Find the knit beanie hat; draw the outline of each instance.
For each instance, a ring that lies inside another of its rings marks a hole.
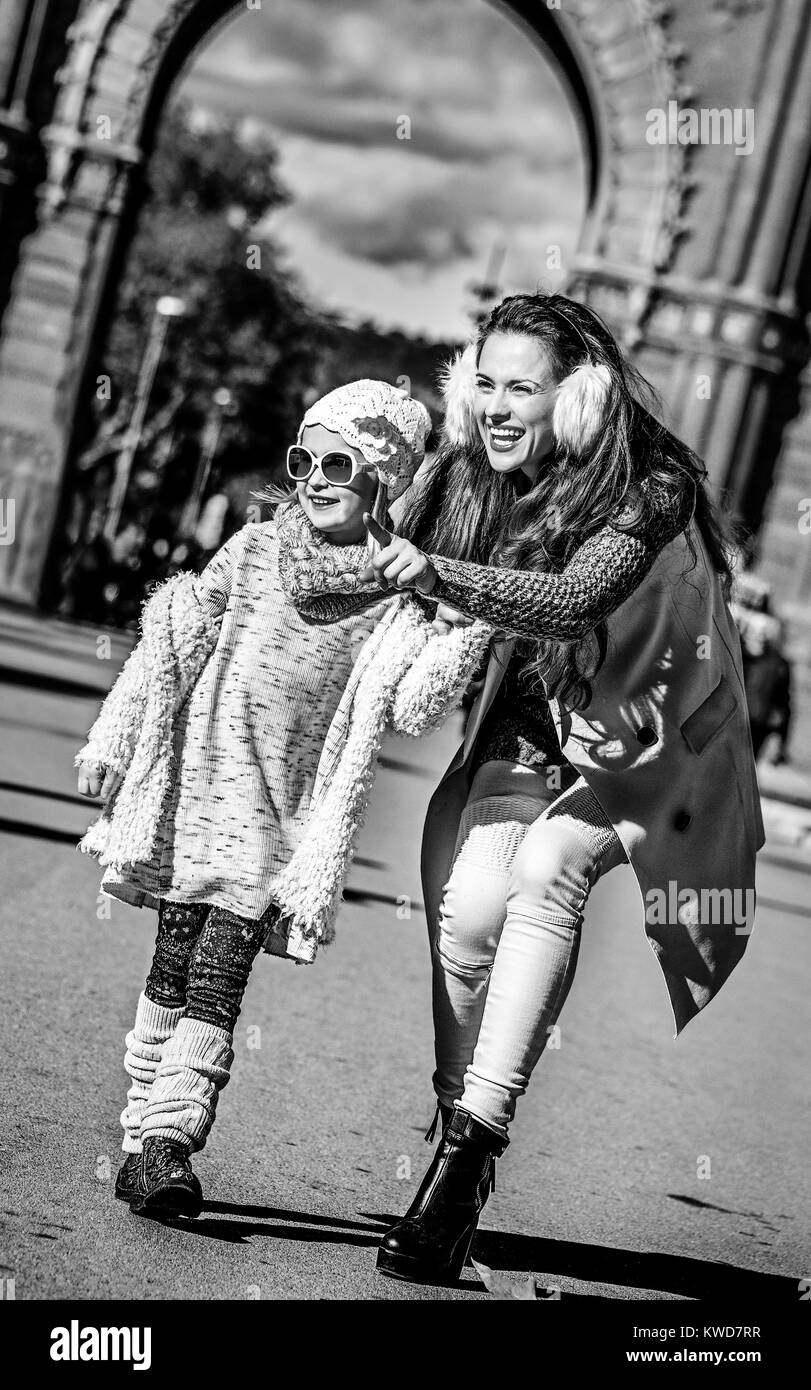
[[[407,489],[424,457],[425,440],[432,427],[430,415],[423,404],[386,382],[372,379],[362,379],[337,387],[309,406],[300,425],[297,442],[301,443],[304,428],[318,424],[341,435],[349,445],[359,450],[371,469],[375,471],[390,503]]]

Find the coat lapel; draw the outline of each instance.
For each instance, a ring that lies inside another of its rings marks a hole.
[[[491,706],[504,677],[506,670],[515,647],[515,640],[501,636],[493,639],[484,685],[471,710],[466,728],[464,742],[460,751],[462,755],[461,761],[465,761],[471,752],[485,716]]]

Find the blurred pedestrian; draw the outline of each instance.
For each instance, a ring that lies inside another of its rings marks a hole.
[[[103,533],[103,513],[95,510],[90,514],[84,535],[76,543],[59,578],[63,596],[59,606],[59,614],[79,620],[104,625],[110,622],[110,585],[115,583],[115,568],[109,543]]]
[[[754,753],[757,759],[765,748],[769,761],[775,765],[786,762],[791,720],[791,666],[782,651],[782,629],[780,621],[771,615],[759,615],[760,621],[749,621],[742,634],[742,644],[744,679]]]
[[[744,680],[752,740],[756,759],[765,751],[770,762],[776,765],[786,762],[791,720],[791,666],[783,651],[784,635],[783,624],[771,611],[771,588],[767,581],[744,570],[736,578],[732,610],[741,641]]]

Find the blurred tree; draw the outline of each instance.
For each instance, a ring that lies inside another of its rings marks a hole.
[[[92,464],[102,435],[112,419],[126,427],[138,368],[156,300],[168,293],[182,297],[187,314],[172,324],[153,389],[144,453],[153,453],[157,433],[173,428],[173,494],[180,501],[187,491],[199,449],[199,436],[216,389],[228,387],[237,407],[222,440],[218,467],[225,477],[266,459],[269,470],[277,463],[297,422],[323,337],[325,318],[309,306],[266,230],[267,217],[289,199],[277,179],[275,147],[265,138],[244,141],[234,127],[198,127],[183,106],[177,105],[166,114],[149,168],[149,190],[129,253],[98,370],[111,378],[110,401],[94,399],[96,429],[78,464]]]
[[[80,423],[80,442],[68,489],[65,526],[56,558],[60,613],[99,620],[100,602],[110,622],[134,626],[142,592],[149,583],[202,558],[178,539],[178,525],[198,469],[204,429],[215,392],[227,388],[235,408],[223,424],[205,493],[225,496],[222,541],[244,520],[251,490],[284,475],[284,457],[306,405],[333,385],[369,375],[404,384],[437,413],[435,373],[448,347],[364,322],[354,328],[310,304],[267,228],[274,212],[290,200],[278,178],[276,146],[264,135],[246,139],[236,125],[202,125],[180,102],[167,109],[148,168],[148,185],[96,365],[92,390]],[[170,320],[118,526],[128,539],[124,556],[100,537],[116,462],[131,420],[138,374],[158,299],[167,294],[183,299],[185,313]]]
[[[289,200],[278,179],[276,149],[266,137],[243,139],[236,126],[200,126],[180,103],[166,112],[148,169],[149,182],[99,354],[92,391],[80,423],[80,445],[70,479],[66,526],[57,563],[62,593],[59,611],[81,618],[87,605],[72,592],[85,547],[93,548],[96,586],[104,592],[111,622],[132,622],[134,599],[124,605],[120,568],[112,554],[105,569],[98,534],[109,496],[114,467],[132,416],[137,376],[158,298],[168,294],[182,298],[186,313],[170,322],[124,504],[120,528],[134,525],[141,540],[126,563],[142,587],[170,570],[176,529],[199,463],[202,435],[215,391],[228,388],[236,407],[224,425],[210,479],[212,491],[249,472],[263,481],[283,468],[284,450],[296,430],[331,320],[309,305],[267,230],[268,218]],[[225,533],[242,522],[237,505]]]
[[[365,320],[354,326],[332,323],[325,328],[325,342],[320,357],[315,388],[318,394],[348,380],[370,376],[401,384],[428,407],[436,425],[441,421],[442,405],[437,383],[438,372],[443,362],[451,355],[454,345],[409,335],[398,329],[383,330],[370,321]]]

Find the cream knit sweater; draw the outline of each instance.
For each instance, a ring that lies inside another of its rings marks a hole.
[[[279,579],[275,524],[246,525],[217,553],[194,583],[196,595],[220,628],[218,642],[173,724],[174,773],[159,825],[155,850],[150,860],[105,873],[102,889],[135,905],[156,907],[158,899],[216,904],[248,918],[259,918],[271,904],[270,880],[290,859],[308,815],[311,792],[326,735],[347,683],[356,654],[388,604],[384,601],[361,615],[322,629],[307,625],[284,596]]]
[[[117,794],[125,812],[109,806],[80,844],[108,864],[101,891],[139,906],[157,907],[159,899],[216,904],[255,919],[276,902],[285,912],[284,941],[268,942],[266,949],[307,961],[334,933],[333,920],[353,840],[362,821],[384,726],[415,734],[440,722],[455,706],[490,634],[483,623],[439,639],[411,597],[387,595],[369,608],[326,627],[305,622],[288,599],[279,574],[279,542],[275,522],[245,526],[213,558],[201,575],[179,575],[152,596],[144,611],[144,654],[133,651],[76,760],[91,759],[137,769]],[[144,858],[127,861],[129,827],[138,830],[133,842],[152,846]],[[152,779],[155,761],[166,761],[161,785]],[[156,786],[164,786],[159,816],[151,804]]]

